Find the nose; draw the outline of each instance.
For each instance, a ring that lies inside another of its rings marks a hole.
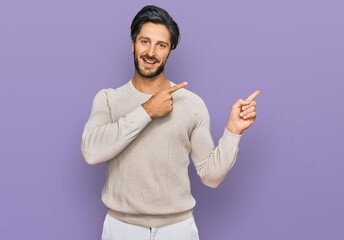
[[[155,54],[155,49],[153,45],[150,45],[148,49],[147,53],[149,57],[153,57]]]

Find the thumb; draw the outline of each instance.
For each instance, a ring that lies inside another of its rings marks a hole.
[[[241,107],[249,104],[251,102],[246,100],[240,99],[233,105],[233,108],[237,109],[241,109]]]

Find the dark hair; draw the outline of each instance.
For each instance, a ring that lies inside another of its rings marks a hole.
[[[131,39],[135,42],[136,42],[136,38],[142,27],[144,23],[150,22],[163,25],[166,26],[169,31],[170,34],[171,50],[175,49],[178,43],[180,32],[179,34],[179,29],[177,24],[168,13],[168,12],[163,9],[156,6],[150,5],[143,7],[137,14],[134,18],[131,25]]]

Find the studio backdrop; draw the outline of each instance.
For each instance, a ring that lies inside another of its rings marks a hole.
[[[257,118],[251,127],[243,132],[236,162],[218,188],[209,188],[201,182],[190,157],[189,171],[192,193],[196,200],[194,214],[201,240],[285,240],[296,239],[304,240],[343,239],[344,194],[343,127],[344,29],[343,1],[336,0],[242,1],[227,0],[211,1],[81,1],[5,0],[0,2],[0,72],[1,86],[0,105],[1,113],[0,136],[1,142],[0,193],[0,239],[94,240],[100,238],[107,207],[101,202],[101,193],[105,178],[106,163],[87,165],[80,152],[82,131],[90,113],[93,98],[98,91],[105,88],[116,88],[128,82],[134,76],[134,62],[131,50],[130,25],[135,14],[145,5],[152,4],[166,9],[178,24],[181,32],[180,43],[167,60],[165,71],[167,79],[175,83],[188,82],[187,88],[200,96],[206,104],[211,118],[211,133],[216,146],[223,133],[233,104],[240,98],[245,99],[257,89],[262,92],[255,98]]]

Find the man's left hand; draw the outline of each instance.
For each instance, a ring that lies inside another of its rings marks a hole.
[[[238,135],[242,134],[243,131],[252,125],[256,118],[256,114],[255,110],[256,102],[252,100],[261,92],[257,90],[249,96],[246,100],[240,99],[232,106],[232,108],[226,128],[231,132]]]

